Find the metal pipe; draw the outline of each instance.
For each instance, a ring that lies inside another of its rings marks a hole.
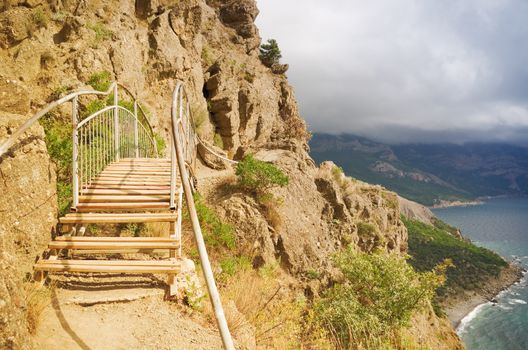
[[[134,139],[135,153],[135,157],[138,158],[139,158],[139,143],[138,136],[139,138],[138,131],[138,117],[137,102],[138,101],[134,100]]]
[[[75,96],[72,101],[72,136],[73,140],[72,145],[72,187],[73,197],[72,201],[73,209],[76,209],[79,199],[79,189],[78,166],[78,132],[77,128],[78,120],[78,98],[79,97]]]
[[[193,197],[188,175],[185,166],[185,161],[183,157],[183,151],[179,142],[180,136],[176,121],[176,107],[178,93],[183,93],[183,85],[179,82],[174,90],[171,110],[172,126],[172,137],[176,152],[178,166],[193,230],[199,254],[203,272],[205,278],[211,301],[222,339],[225,350],[235,350],[234,346],[222,306],[219,293],[215,282],[211,266],[208,256]]]
[[[115,107],[114,112],[114,139],[115,155],[115,159],[116,161],[120,159],[119,138],[119,121],[118,96],[118,92],[117,85],[115,85],[113,94],[114,94],[113,98],[113,102]]]

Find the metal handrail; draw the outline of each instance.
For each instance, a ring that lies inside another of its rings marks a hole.
[[[214,310],[216,319],[220,332],[225,350],[234,350],[234,345],[225,316],[207,252],[195,205],[189,175],[186,166],[184,153],[185,151],[181,133],[183,121],[191,122],[190,115],[189,102],[182,82],[178,82],[173,92],[171,108],[171,116],[172,144],[175,155],[172,159],[177,161],[180,176],[189,213],[203,271],[209,293],[209,296]],[[193,130],[192,123],[187,131]]]
[[[104,92],[95,90],[82,90],[75,92],[69,94],[49,104],[38,112],[36,113],[15,131],[0,147],[0,157],[7,152],[7,151],[23,133],[29,129],[32,125],[42,117],[55,108],[65,103],[73,100],[77,98],[82,95],[109,95],[114,89],[116,85],[116,82],[113,82],[110,86],[107,91]]]
[[[134,133],[135,157],[139,157],[140,153],[139,148],[139,139],[148,138],[152,146],[154,157],[158,157],[157,143],[155,139],[155,134],[146,114],[134,93],[126,86],[117,82],[112,82],[106,91],[90,90],[82,90],[71,93],[47,105],[42,109],[36,113],[17,129],[5,142],[0,145],[0,157],[5,154],[24,132],[25,132],[37,121],[51,111],[61,105],[68,102],[72,102],[72,137],[73,141],[72,158],[72,173],[73,205],[72,209],[76,208],[80,191],[83,185],[79,186],[79,180],[84,181],[78,177],[83,176],[81,163],[81,174],[79,174],[79,160],[82,164],[83,159],[79,159],[79,140],[83,135],[79,135],[80,128],[89,123],[96,117],[113,110],[113,150],[117,153],[111,158],[114,160],[119,160],[120,154],[119,123],[120,111],[126,115],[132,115],[134,119],[133,123]],[[113,93],[113,105],[104,108],[98,111],[81,121],[79,120],[78,105],[78,97],[84,95],[92,95],[107,96]],[[132,112],[123,107],[119,106],[118,91],[118,87],[122,88],[133,100],[134,107],[134,111]],[[93,175],[92,169],[89,170],[89,177]],[[105,155],[100,157],[105,159],[109,158]],[[99,166],[107,163],[101,162]],[[146,131],[146,136],[142,131]],[[139,115],[142,117],[140,122]]]

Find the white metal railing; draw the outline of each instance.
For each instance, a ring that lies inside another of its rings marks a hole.
[[[205,278],[209,294],[210,300],[212,304],[225,350],[234,350],[234,345],[225,316],[207,252],[195,205],[192,191],[190,178],[193,170],[192,168],[196,153],[196,143],[198,139],[194,132],[189,101],[182,82],[178,82],[173,92],[171,109],[172,153],[173,167],[177,163],[184,193],[198,250],[203,273]]]
[[[122,158],[154,158],[158,157],[157,145],[152,128],[142,107],[138,102],[136,96],[125,86],[114,81],[106,91],[84,90],[71,93],[49,104],[35,114],[16,130],[0,147],[0,156],[6,153],[22,134],[28,130],[35,122],[57,107],[68,102],[72,102],[72,137],[73,141],[72,160],[72,210],[78,205],[79,196],[102,170],[109,164]],[[81,120],[79,116],[79,96],[85,95],[108,96],[113,94],[113,104],[104,108]],[[118,87],[132,98],[133,107],[131,111],[119,105]]]

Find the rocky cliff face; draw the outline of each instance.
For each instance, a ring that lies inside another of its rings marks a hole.
[[[379,187],[348,179],[330,162],[317,167],[307,153],[308,132],[299,114],[293,91],[284,75],[274,73],[259,61],[258,48],[261,41],[254,21],[258,13],[255,1],[200,0],[72,1],[11,0],[2,4],[0,18],[0,81],[17,81],[17,87],[0,88],[2,96],[22,96],[18,89],[29,92],[20,104],[1,98],[0,110],[26,114],[14,116],[1,112],[0,120],[24,121],[30,113],[69,90],[83,87],[93,73],[106,71],[136,92],[151,113],[155,130],[168,134],[172,88],[177,80],[184,81],[190,93],[198,132],[205,139],[214,143],[236,160],[254,152],[258,158],[274,163],[288,174],[291,184],[275,191],[274,195],[279,201],[275,209],[264,208],[251,197],[238,191],[227,191],[220,185],[211,187],[207,197],[227,221],[236,224],[238,239],[250,251],[255,267],[276,259],[308,294],[316,295],[321,289],[336,279],[329,257],[344,246],[352,244],[365,251],[380,249],[398,253],[406,253],[407,231],[402,223],[396,195]],[[41,217],[31,215],[24,218],[38,221],[37,227],[23,226],[23,232],[37,232],[42,237],[48,235],[54,215],[54,174],[40,140],[27,152],[22,148],[13,154],[13,161],[23,169],[34,162],[28,157],[37,157],[39,166],[31,171],[37,180],[32,182],[12,169],[3,171],[12,161],[1,160],[2,174],[10,174],[12,182],[29,181],[29,186],[15,187],[4,182],[10,193],[8,201],[1,199],[11,223],[17,214],[12,204],[15,198],[33,193]],[[2,248],[4,254],[18,250],[12,244],[18,240],[8,239]],[[303,278],[305,272],[316,270],[322,277],[316,281]],[[23,255],[29,266],[37,243],[32,242],[32,248]],[[17,342],[20,338],[20,327],[5,334]],[[15,304],[1,295],[10,307]],[[10,284],[17,279],[13,276],[7,278]],[[51,197],[51,202],[44,202],[45,196]],[[37,126],[38,139],[43,137]]]
[[[23,280],[30,280],[33,262],[41,254],[50,238],[56,219],[56,195],[55,172],[47,153],[42,127],[37,125],[24,134],[19,143],[0,159],[0,322],[0,348],[25,348],[28,337],[27,311],[32,302],[33,292]],[[26,116],[5,112],[6,107],[1,107],[0,112],[0,143],[18,127]],[[11,109],[20,109],[24,106],[18,104]]]

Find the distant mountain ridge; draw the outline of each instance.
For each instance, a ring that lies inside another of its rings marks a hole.
[[[514,145],[493,143],[441,144],[409,144],[389,145],[351,134],[336,135],[315,133],[310,141],[311,155],[317,162],[331,160],[343,168],[346,174],[367,182],[380,184],[410,199],[426,205],[432,205],[441,201],[467,200],[488,196],[511,196],[528,195],[528,148]]]

